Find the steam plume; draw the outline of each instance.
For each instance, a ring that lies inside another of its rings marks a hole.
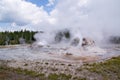
[[[44,31],[48,33],[46,35],[47,37],[44,36],[45,41],[48,43],[51,42],[51,37],[55,36],[57,30],[58,31],[66,28],[71,32],[71,36],[74,36],[71,39],[75,37],[76,35],[81,41],[82,37],[89,37],[96,41],[94,42],[100,43],[108,39],[108,37],[112,36],[117,35],[119,36],[120,32],[120,8],[119,10],[120,4],[120,0],[59,0],[58,3],[55,8],[50,14],[50,16],[53,20],[54,18],[53,23],[55,24],[44,25]],[[43,37],[43,36],[35,36],[38,37]],[[50,35],[48,32],[51,32]],[[75,31],[76,30],[78,31]]]

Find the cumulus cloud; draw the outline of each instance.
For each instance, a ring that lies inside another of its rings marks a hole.
[[[44,10],[42,6],[41,7],[37,7],[36,5],[29,2],[27,2],[24,0],[1,0],[0,5],[0,12],[1,10],[0,15],[0,21],[3,22],[7,22],[9,23],[14,22],[19,25],[35,24],[41,23],[42,22],[47,19],[48,15],[46,11]]]

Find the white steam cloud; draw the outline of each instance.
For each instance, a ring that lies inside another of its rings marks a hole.
[[[88,37],[92,38],[96,41],[99,42],[103,40],[112,35],[118,35],[118,37],[120,33],[119,29],[120,31],[120,0],[58,0],[56,5],[54,9],[48,14],[47,13],[44,9],[43,6],[39,7],[34,4],[31,3],[26,1],[27,0],[0,0],[0,22],[9,23],[14,23],[18,25],[24,25],[32,27],[36,30],[42,30],[48,34],[50,35],[47,35],[47,39],[46,37],[45,39],[47,43],[51,37],[50,37],[53,33],[60,30],[67,29],[71,31],[72,35],[77,36],[79,32],[79,38],[82,34],[83,37]],[[49,0],[49,4],[47,5],[53,5],[55,0]],[[38,34],[37,38],[41,39],[39,35]],[[52,34],[49,34],[49,32],[52,33]],[[77,33],[76,31],[77,29]]]
[[[97,42],[99,42],[103,41],[108,38],[108,37],[114,35],[118,35],[119,37],[120,31],[120,8],[120,0],[59,0],[58,3],[55,8],[50,14],[50,16],[53,20],[53,24],[46,26],[45,24],[44,29],[46,31],[51,31],[58,30],[66,28],[70,30],[78,30],[84,38],[85,37],[89,37],[93,39]],[[72,33],[75,35],[75,34],[78,35],[77,32]]]

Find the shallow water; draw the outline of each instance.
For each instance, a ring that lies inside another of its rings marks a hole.
[[[0,59],[3,60],[29,60],[42,59],[46,59],[51,60],[49,59],[60,60],[68,60],[68,58],[66,59],[61,57],[63,56],[60,55],[65,55],[64,53],[68,52],[68,50],[66,48],[49,47],[39,48],[41,47],[32,47],[25,45],[19,45],[21,46],[14,47],[0,48]],[[78,53],[80,57],[81,56],[86,56],[86,54],[89,54],[89,57],[90,55],[93,56],[91,55],[99,56],[101,60],[104,59],[109,58],[113,56],[117,56],[120,55],[120,47],[117,45],[118,46],[114,45],[111,45],[107,46],[103,46],[102,49],[103,47],[106,51],[106,53],[102,54],[94,53],[90,52],[90,54],[89,52],[85,53],[83,53],[74,48],[69,48],[72,50],[69,50],[69,51],[74,50],[72,51],[76,53],[77,54],[74,55],[79,56],[77,55]]]

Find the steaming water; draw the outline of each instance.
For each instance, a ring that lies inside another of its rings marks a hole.
[[[63,55],[65,55],[65,53],[70,53],[70,52],[72,53],[76,56],[98,56],[102,59],[100,60],[104,59],[109,58],[113,56],[117,56],[120,55],[120,46],[116,45],[118,46],[114,45],[108,46],[103,46],[103,48],[107,51],[106,53],[104,52],[99,51],[98,53],[93,51],[87,51],[89,52],[85,51],[86,52],[82,51],[81,51],[76,48],[71,47],[67,49],[55,47],[45,47],[41,48],[39,47],[35,48],[31,48],[31,47],[27,45],[23,45],[23,46],[10,47],[6,48],[0,48],[0,59],[3,60],[33,60],[40,59],[44,59],[51,60],[49,59],[58,60],[66,60],[67,62],[68,58],[63,58]],[[78,53],[76,54],[73,53]],[[97,49],[96,47],[95,49]]]

